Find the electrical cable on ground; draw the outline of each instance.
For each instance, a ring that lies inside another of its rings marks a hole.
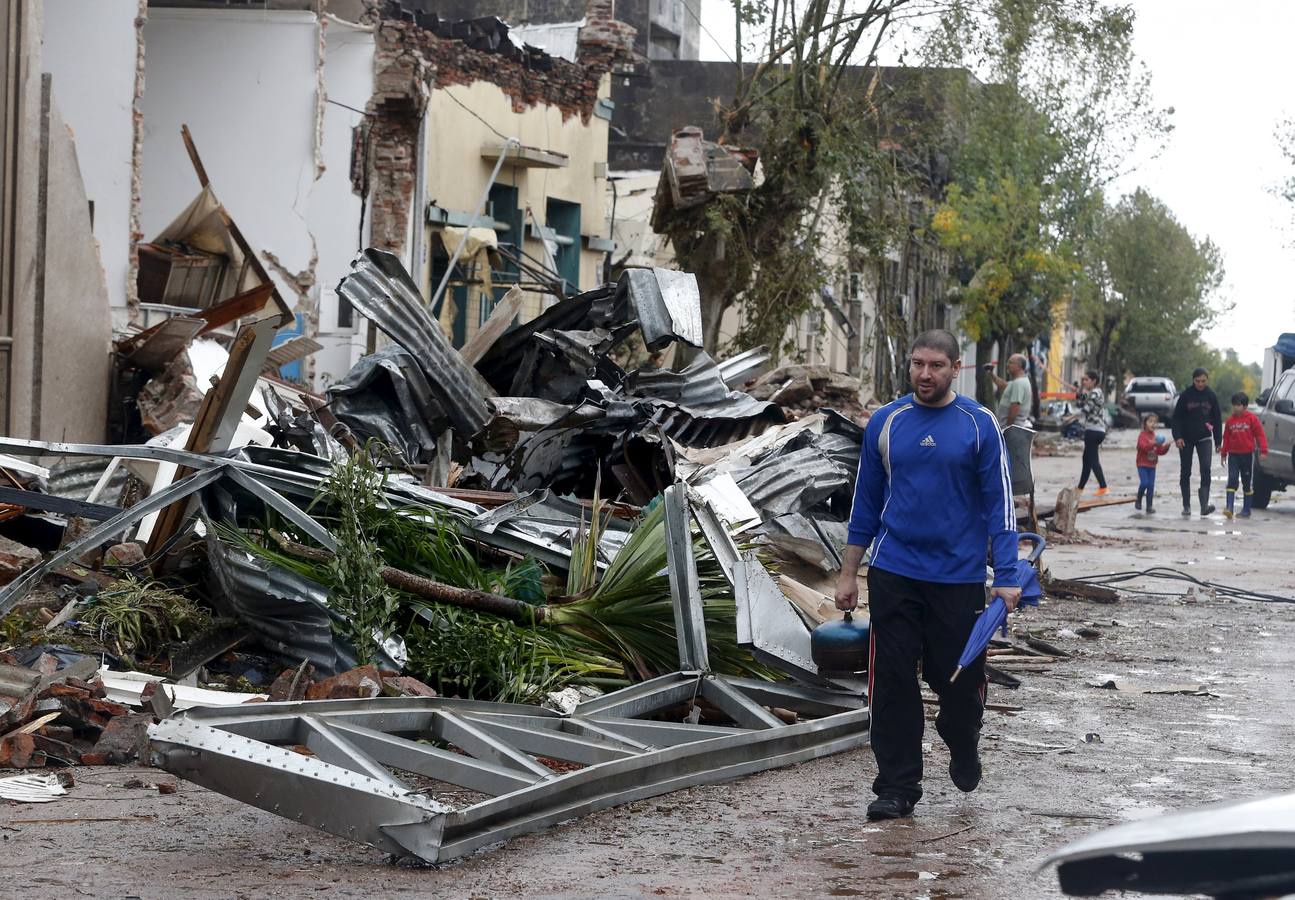
[[[1109,585],[1118,584],[1141,578],[1154,578],[1187,582],[1214,591],[1218,596],[1257,602],[1282,603],[1295,603],[1295,598],[1257,592],[1197,578],[1187,573],[1167,567],[1155,567],[1144,570],[1117,572],[1067,579],[1075,582],[1099,585]],[[1149,596],[1176,596],[1176,594],[1138,591]]]

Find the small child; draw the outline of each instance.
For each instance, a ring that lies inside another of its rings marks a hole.
[[[1263,425],[1255,414],[1248,410],[1249,398],[1244,392],[1237,392],[1231,396],[1232,414],[1224,424],[1224,435],[1220,449],[1220,460],[1228,463],[1227,500],[1225,515],[1229,519],[1233,517],[1235,494],[1240,483],[1244,493],[1241,517],[1248,518],[1251,514],[1254,455],[1257,446],[1263,460],[1267,458],[1268,448]]]
[[[1147,414],[1142,417],[1142,429],[1138,437],[1137,448],[1137,466],[1139,477],[1139,488],[1135,507],[1139,510],[1143,509],[1143,499],[1145,495],[1147,514],[1154,514],[1153,502],[1156,471],[1159,457],[1167,453],[1170,446],[1164,435],[1156,435],[1156,429],[1159,423],[1156,414]]]

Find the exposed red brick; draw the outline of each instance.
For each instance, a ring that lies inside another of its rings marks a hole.
[[[148,749],[147,729],[152,722],[152,717],[147,714],[130,714],[120,716],[108,722],[94,748],[91,755],[102,755],[110,764],[125,764],[147,759]]]
[[[310,685],[306,692],[306,699],[310,700],[371,698],[380,695],[382,688],[382,680],[375,666],[367,665],[355,668]]]
[[[613,0],[590,0],[585,26],[579,36],[578,63],[554,57],[546,71],[532,67],[522,60],[471,48],[463,41],[440,37],[410,21],[386,20],[379,24],[376,36],[374,92],[369,104],[371,130],[369,136],[370,189],[372,201],[371,244],[401,255],[404,249],[414,186],[418,127],[431,91],[483,81],[494,84],[510,98],[517,113],[540,105],[558,108],[564,119],[576,116],[587,122],[597,101],[601,80],[616,64],[631,60],[635,29],[615,19]]]
[[[24,768],[41,767],[47,764],[46,754],[38,748],[35,736],[30,734],[18,734],[7,737],[0,741],[0,768]]]
[[[410,697],[422,697],[433,698],[439,696],[435,690],[418,679],[408,676],[392,676],[383,678],[384,692],[392,695]]]

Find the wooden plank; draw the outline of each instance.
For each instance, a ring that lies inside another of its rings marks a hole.
[[[231,238],[243,253],[246,260],[263,284],[271,286],[271,295],[281,315],[280,328],[294,322],[293,313],[281,296],[270,275],[223,205],[218,203],[217,211]],[[200,158],[187,124],[182,124],[181,132],[186,149],[202,187],[207,188],[210,184],[208,176]]]
[[[198,453],[220,452],[228,449],[247,404],[277,327],[269,317],[240,328],[231,347],[222,378],[205,394],[184,449]],[[161,511],[150,535],[147,551],[149,557],[154,557],[186,521],[195,501],[191,496],[172,504]],[[177,469],[172,483],[180,481],[194,471],[182,466]],[[159,572],[166,560],[159,560],[157,565]]]
[[[1119,602],[1119,595],[1115,590],[1097,585],[1057,578],[1046,578],[1043,586],[1046,593],[1051,596],[1090,600],[1095,602],[1108,604]]]
[[[129,352],[124,356],[124,361],[133,366],[153,372],[160,372],[175,359],[202,330],[205,323],[199,318],[187,316],[173,316],[133,338]]]
[[[523,293],[519,287],[513,286],[495,306],[486,322],[458,353],[470,365],[475,365],[495,343],[511,324],[523,302]]]
[[[298,335],[272,348],[268,355],[263,370],[268,371],[277,371],[280,367],[305,358],[322,349],[323,345],[314,339],[302,335]]]

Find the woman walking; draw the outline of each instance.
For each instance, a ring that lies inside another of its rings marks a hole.
[[[1193,458],[1198,462],[1200,475],[1199,499],[1201,516],[1208,516],[1216,509],[1210,502],[1212,451],[1220,450],[1223,437],[1221,407],[1216,394],[1208,387],[1209,373],[1205,368],[1197,368],[1193,374],[1193,384],[1178,396],[1171,420],[1172,434],[1180,453],[1180,485],[1184,516],[1191,516],[1190,492]]]
[[[1081,493],[1085,490],[1090,474],[1095,477],[1098,485],[1095,495],[1100,496],[1109,493],[1100,460],[1099,448],[1106,436],[1107,427],[1105,398],[1099,386],[1099,374],[1094,370],[1088,370],[1082,378],[1077,398],[1079,411],[1076,417],[1082,423],[1084,448],[1078,489]]]

